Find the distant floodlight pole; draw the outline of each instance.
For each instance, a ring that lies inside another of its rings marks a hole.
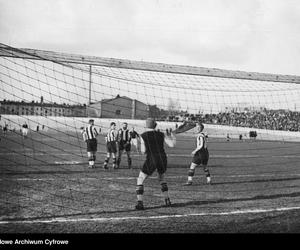
[[[88,103],[90,106],[91,102],[91,92],[92,78],[92,65],[89,65],[89,99]]]

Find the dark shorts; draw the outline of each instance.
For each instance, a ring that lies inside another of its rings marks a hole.
[[[131,150],[131,143],[129,142],[125,143],[127,142],[123,142],[121,141],[119,145],[119,151],[125,150],[127,152]]]
[[[192,163],[199,165],[207,165],[209,158],[209,154],[207,150],[203,151],[201,151],[195,152],[197,153],[193,156]]]
[[[152,175],[155,170],[157,170],[158,173],[161,174],[165,173],[167,169],[167,158],[165,153],[160,153],[162,154],[154,154],[148,155],[146,156],[146,160],[143,165],[141,171],[142,169],[142,172],[148,175]]]
[[[117,147],[116,142],[107,142],[106,146],[107,148],[107,152],[110,153],[116,153],[117,151]]]
[[[87,152],[96,152],[97,150],[97,141],[94,137],[94,139],[88,139],[87,142]]]

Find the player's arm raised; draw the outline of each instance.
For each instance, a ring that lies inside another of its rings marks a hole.
[[[174,134],[178,134],[186,132],[194,128],[195,126],[196,128],[196,123],[194,122],[185,122],[173,131]]]
[[[140,137],[138,143],[140,144],[139,149],[140,147],[140,152],[144,154],[145,154],[146,150],[145,143],[143,139],[141,138],[143,137]]]

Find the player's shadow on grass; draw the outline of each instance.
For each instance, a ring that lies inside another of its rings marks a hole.
[[[177,208],[189,206],[196,206],[212,204],[226,203],[235,202],[247,201],[260,200],[266,200],[282,198],[291,198],[300,197],[300,192],[292,192],[294,193],[281,194],[263,195],[259,195],[252,197],[236,198],[226,199],[206,200],[195,200],[183,203],[176,203],[172,204],[173,209],[174,208]]]
[[[21,176],[28,175],[33,175],[54,174],[73,174],[86,173],[88,174],[97,172],[103,172],[103,169],[101,168],[97,168],[99,169],[91,169],[75,170],[69,169],[71,170],[62,170],[54,171],[56,170],[50,171],[52,170],[46,171],[37,171],[39,170],[33,171],[26,171],[10,172],[5,172],[0,174],[7,175],[23,175]]]
[[[101,216],[117,214],[123,213],[127,214],[131,212],[137,211],[134,207],[134,203],[132,207],[132,208],[120,210],[104,211],[87,212],[71,213],[67,213],[60,215],[49,215],[26,217],[27,218],[21,217],[17,217],[6,219],[6,221],[12,221],[10,222],[19,221],[23,221],[42,220],[47,220],[63,218],[75,218],[78,216],[94,216],[101,215]],[[164,206],[158,206],[156,207],[149,207],[144,210],[158,208]]]
[[[231,184],[248,183],[257,183],[270,182],[274,182],[287,181],[300,180],[300,177],[291,177],[287,178],[277,178],[267,179],[253,180],[237,181],[223,182],[219,182],[213,183],[214,186],[217,185]]]
[[[263,195],[258,195],[253,197],[235,198],[227,199],[205,200],[194,200],[182,203],[173,203],[171,207],[167,207],[164,205],[153,206],[145,207],[145,210],[140,211],[135,210],[134,205],[132,208],[120,210],[104,211],[87,212],[73,213],[60,215],[40,216],[23,218],[19,218],[7,219],[7,221],[21,221],[44,220],[48,219],[69,218],[73,218],[77,216],[97,216],[101,215],[101,216],[117,214],[123,213],[127,214],[133,212],[138,212],[149,211],[157,209],[166,208],[164,209],[180,208],[192,206],[199,206],[204,205],[215,204],[235,202],[247,201],[260,200],[265,200],[283,198],[291,198],[300,197],[300,192],[296,192],[292,193],[283,194]]]

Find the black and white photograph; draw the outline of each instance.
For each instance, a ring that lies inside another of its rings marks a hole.
[[[294,0],[10,0],[0,0],[0,245],[23,245],[65,246],[72,240],[60,235],[77,234],[95,235],[208,234],[300,234],[300,2]],[[34,234],[54,236],[30,238]]]

